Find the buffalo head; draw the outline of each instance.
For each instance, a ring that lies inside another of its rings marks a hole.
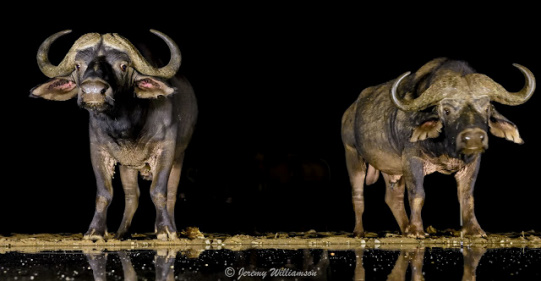
[[[160,37],[168,46],[171,54],[169,63],[161,68],[157,68],[151,65],[129,41],[116,33],[103,34],[91,33],[81,36],[72,46],[61,62],[56,66],[49,62],[48,56],[49,48],[54,41],[61,36],[71,32],[70,29],[53,34],[42,43],[37,54],[37,60],[41,71],[47,76],[53,79],[32,89],[31,95],[51,100],[61,101],[70,99],[77,96],[79,105],[89,110],[104,111],[114,107],[114,102],[123,94],[134,95],[139,98],[154,98],[171,95],[175,91],[163,81],[172,77],[176,74],[181,62],[180,50],[173,40],[159,31],[151,30],[151,32]]]
[[[410,142],[421,141],[430,138],[437,138],[443,130],[454,154],[471,155],[482,152],[488,148],[488,139],[487,130],[497,137],[501,137],[519,144],[523,142],[515,125],[495,110],[491,101],[507,105],[518,105],[527,101],[532,95],[535,89],[535,79],[532,73],[524,66],[514,64],[526,78],[525,86],[519,92],[511,93],[485,75],[477,73],[463,62],[451,61],[445,65],[446,58],[432,60],[410,77],[410,72],[405,73],[395,80],[391,89],[391,96],[395,105],[403,111],[414,112],[419,112],[423,118],[413,130]]]

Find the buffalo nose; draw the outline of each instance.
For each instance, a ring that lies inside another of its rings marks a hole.
[[[488,138],[487,133],[483,130],[479,128],[469,128],[459,133],[458,137],[457,148],[461,151],[467,154],[472,153],[482,152],[488,148]]]
[[[89,82],[84,82],[81,86],[81,88],[84,94],[102,94],[102,95],[106,93],[109,87],[108,85],[100,81],[91,81]]]
[[[92,106],[96,106],[103,105],[106,101],[106,97],[112,94],[110,86],[106,83],[99,80],[89,80],[82,83],[81,86],[82,96],[81,94],[82,102],[86,105]]]

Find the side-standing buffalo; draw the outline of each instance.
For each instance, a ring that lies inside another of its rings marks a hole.
[[[362,220],[364,208],[363,187],[377,181],[381,170],[386,186],[385,201],[390,208],[403,234],[419,238],[425,237],[421,215],[421,211],[425,198],[423,183],[425,176],[432,173],[454,174],[457,183],[458,195],[463,223],[462,234],[470,236],[487,236],[479,224],[474,213],[473,189],[479,171],[481,155],[488,147],[488,130],[494,135],[519,144],[523,143],[516,126],[497,111],[490,101],[507,105],[519,105],[526,102],[532,95],[535,89],[535,76],[524,66],[514,64],[526,78],[525,86],[517,93],[508,92],[500,85],[485,75],[476,72],[465,62],[438,58],[427,63],[412,75],[408,72],[389,82],[363,90],[357,99],[345,112],[342,119],[342,138],[345,149],[346,162],[352,187],[353,203],[356,220],[354,232],[356,236],[365,235]],[[411,215],[408,220],[404,204],[404,189],[407,187]]]
[[[181,64],[181,54],[179,48],[171,38],[156,30],[150,30],[166,43],[170,51],[170,61],[164,67],[156,67],[146,60],[136,48],[125,38],[115,33],[101,34],[91,33],[81,36],[72,46],[62,61],[56,66],[49,62],[48,53],[50,46],[57,38],[70,32],[66,30],[52,35],[41,44],[37,54],[37,60],[40,70],[51,80],[32,89],[31,96],[44,98],[49,100],[64,101],[76,97],[78,105],[89,112],[89,127],[91,160],[97,183],[96,210],[92,222],[83,238],[93,240],[103,240],[107,230],[106,221],[106,213],[112,199],[113,192],[112,179],[118,163],[122,185],[125,193],[125,208],[121,224],[116,234],[116,238],[122,238],[127,232],[138,205],[139,194],[138,179],[139,174],[145,179],[152,181],[150,188],[151,197],[156,209],[155,231],[158,239],[167,240],[177,239],[174,212],[177,189],[180,177],[185,150],[191,138],[197,118],[197,103],[191,86],[185,78],[176,74]]]

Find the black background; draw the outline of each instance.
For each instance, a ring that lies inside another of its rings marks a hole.
[[[86,232],[94,211],[95,183],[89,156],[87,112],[77,107],[75,100],[55,102],[27,97],[31,88],[48,80],[35,64],[36,51],[43,40],[59,30],[72,29],[72,34],[63,37],[51,47],[50,61],[58,63],[76,39],[87,32],[116,32],[135,42],[145,42],[163,62],[168,60],[167,47],[147,30],[151,28],[165,32],[179,44],[183,57],[181,72],[191,81],[199,102],[199,120],[185,160],[184,172],[179,189],[186,197],[176,205],[178,227],[197,226],[204,232],[252,233],[256,231],[352,231],[354,222],[351,194],[340,136],[341,115],[364,88],[391,80],[406,71],[414,71],[429,60],[441,56],[468,61],[478,71],[488,75],[511,92],[521,89],[525,79],[511,64],[519,62],[541,78],[540,43],[538,15],[530,14],[526,6],[504,7],[498,12],[444,6],[412,12],[402,7],[319,5],[239,4],[178,4],[174,7],[156,2],[134,7],[113,7],[98,3],[87,3],[78,7],[40,6],[12,8],[14,19],[3,19],[3,125],[2,134],[5,166],[0,194],[0,233]],[[488,232],[541,230],[540,206],[538,120],[539,94],[535,94],[526,104],[515,107],[496,105],[497,110],[517,125],[526,144],[519,145],[494,137],[489,138],[490,147],[483,157],[475,191],[476,214],[482,227]],[[257,166],[254,157],[258,152],[279,160],[292,155],[298,159],[324,159],[331,172],[330,182],[315,186],[302,184],[276,187],[261,193],[254,179]],[[426,200],[423,212],[425,227],[432,225],[439,229],[459,228],[459,209],[453,176],[431,175],[425,180]],[[365,229],[369,231],[399,230],[385,203],[383,181],[366,188]],[[134,232],[152,232],[155,213],[148,192],[148,182],[141,182],[141,202],[132,226]],[[116,231],[122,215],[123,195],[117,175],[114,200],[109,210],[109,231]]]

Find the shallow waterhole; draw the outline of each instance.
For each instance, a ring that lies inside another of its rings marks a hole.
[[[0,280],[213,280],[394,280],[538,280],[541,275],[541,249],[519,248],[488,249],[482,248],[416,248],[412,249],[354,249],[350,250],[314,249],[251,249],[238,251],[225,249],[217,250],[164,250],[78,251],[45,251],[36,253],[8,252],[0,255]]]
[[[259,236],[212,234],[205,234],[205,238],[189,239],[182,238],[174,242],[151,239],[151,234],[133,235],[130,240],[84,241],[81,234],[16,234],[0,237],[0,280],[255,280],[487,280],[541,280],[541,247],[539,233],[490,234],[488,238],[478,239],[441,235],[433,235],[425,239],[408,239],[392,233],[369,233],[369,238],[353,238],[347,233],[304,232],[300,233],[271,233]]]

